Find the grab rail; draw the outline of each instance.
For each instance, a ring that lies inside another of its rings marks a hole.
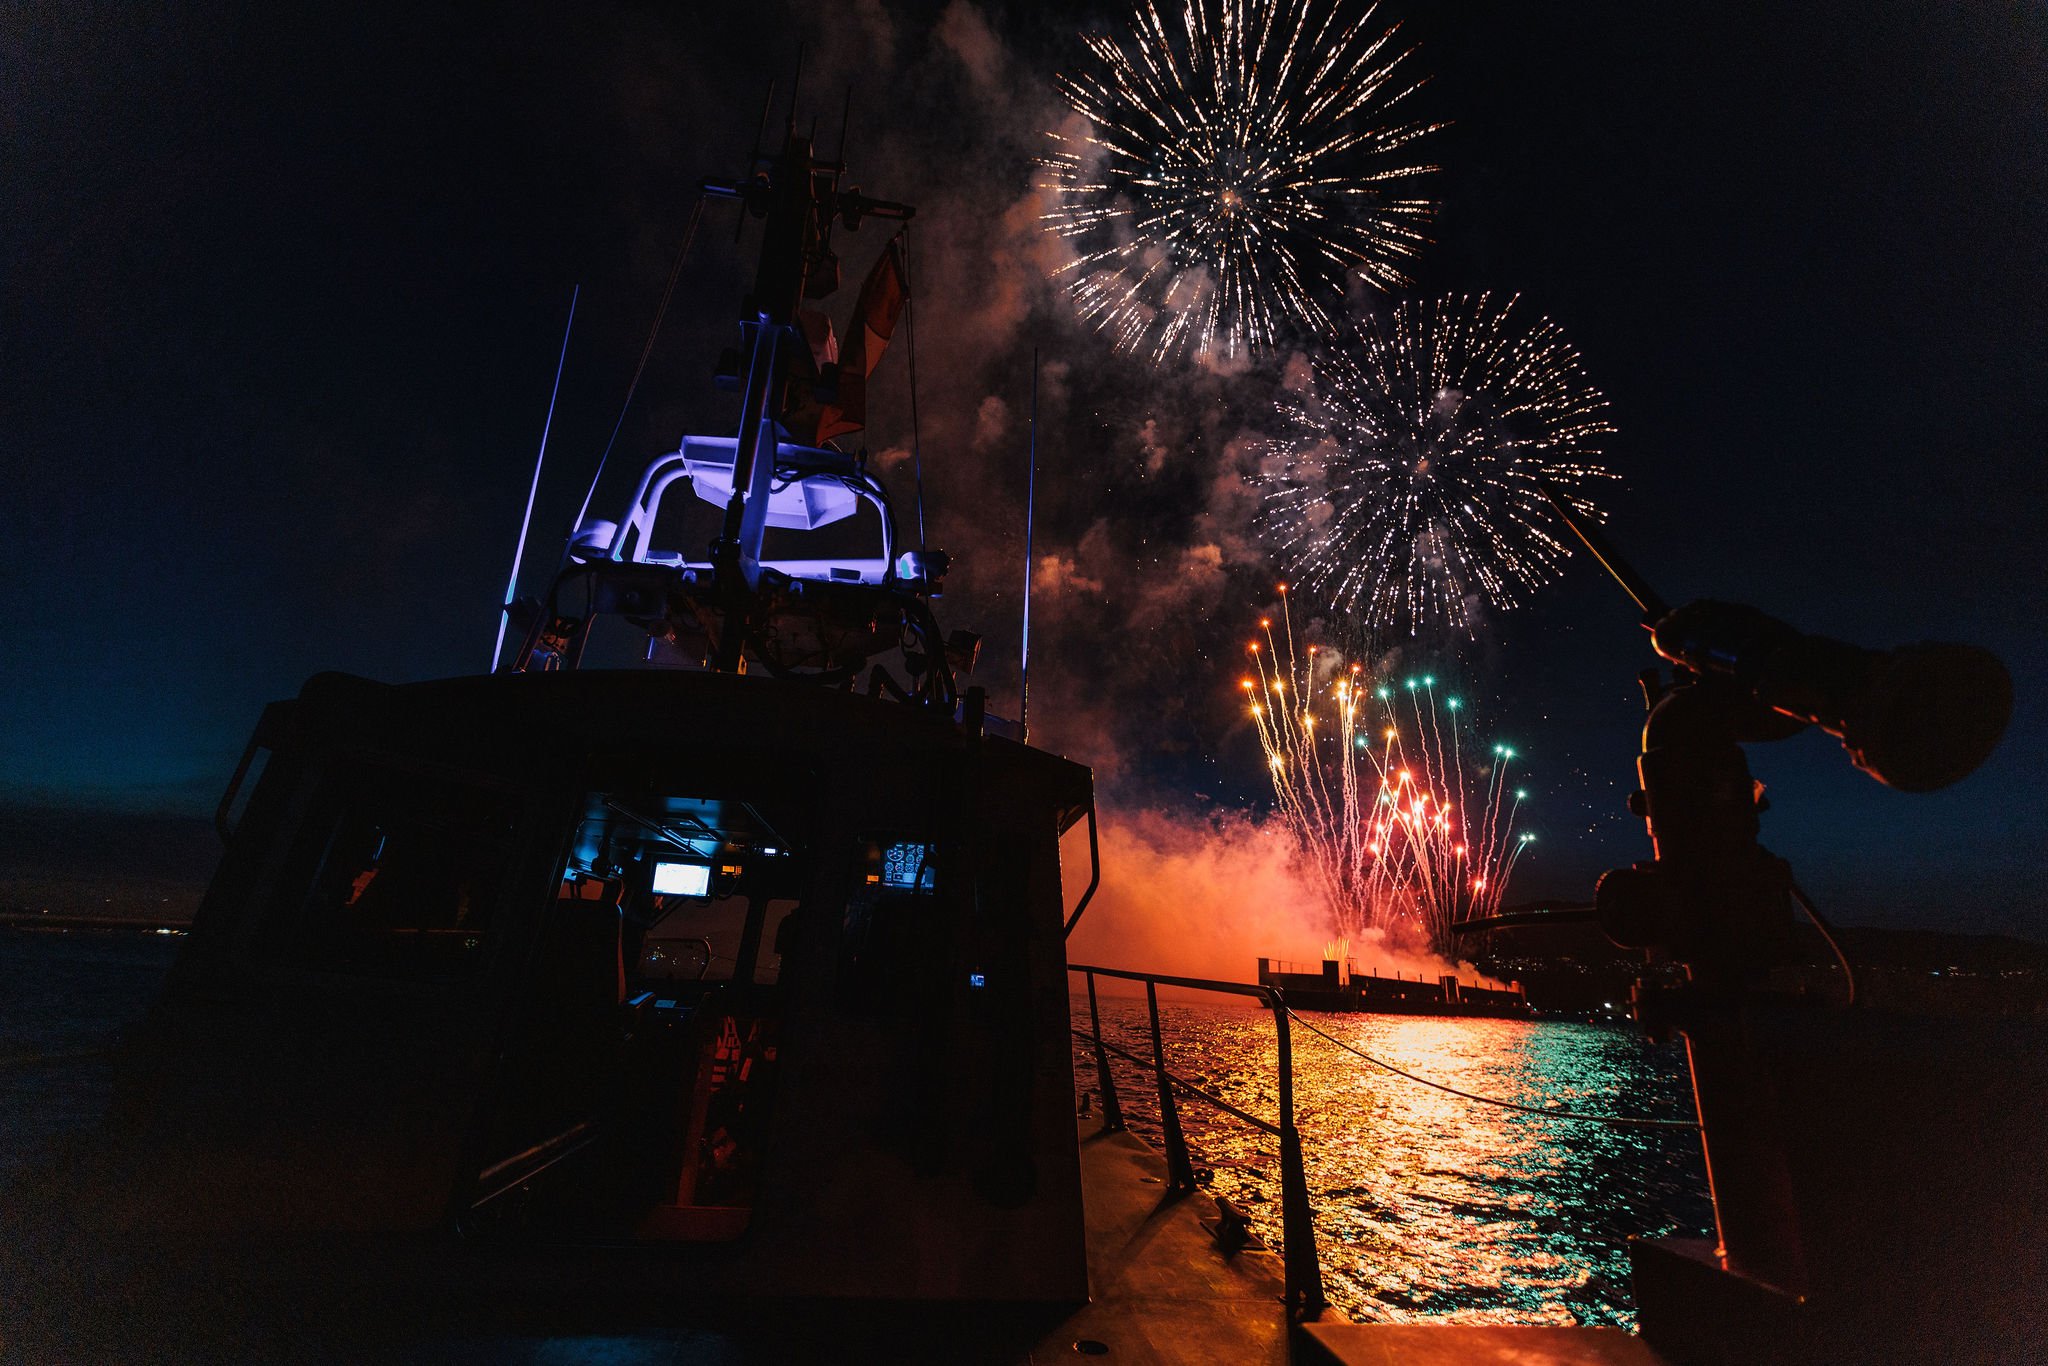
[[[1091,877],[1072,913],[1065,923],[1063,935],[1070,936],[1083,913],[1087,908],[1100,886],[1101,872],[1096,805],[1091,792],[1087,813]]]
[[[1069,972],[1085,975],[1089,1007],[1089,1031],[1073,1030],[1093,1045],[1102,1101],[1103,1129],[1120,1130],[1125,1126],[1108,1059],[1111,1052],[1153,1072],[1157,1083],[1170,1193],[1174,1198],[1192,1192],[1197,1185],[1173,1096],[1177,1088],[1280,1140],[1283,1249],[1286,1302],[1291,1320],[1311,1319],[1326,1306],[1299,1136],[1294,1119],[1291,1037],[1288,1011],[1281,991],[1271,986],[1208,980],[1084,965],[1069,965]],[[1279,1121],[1266,1121],[1170,1072],[1166,1067],[1157,995],[1159,985],[1254,998],[1272,1013],[1276,1030]],[[1150,1063],[1102,1038],[1096,983],[1097,976],[1145,983],[1150,1022],[1152,1057]]]

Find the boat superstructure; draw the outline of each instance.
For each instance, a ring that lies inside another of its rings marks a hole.
[[[867,279],[843,356],[822,305],[839,283],[832,227],[906,220],[912,209],[848,190],[791,122],[780,149],[706,192],[762,219],[761,259],[722,375],[742,397],[736,433],[688,438],[645,468],[622,516],[580,525],[542,596],[521,607],[516,654],[492,675],[398,686],[326,674],[266,712],[220,809],[226,852],[159,1004],[120,1070],[111,1125],[31,1200],[72,1258],[52,1254],[53,1286],[116,1275],[159,1309],[198,1302],[178,1271],[197,1263],[280,1277],[264,1312],[364,1278],[490,1314],[632,1300],[618,1321],[675,1323],[679,1305],[761,1299],[1072,1306],[1089,1296],[1062,937],[1095,885],[1062,880],[1061,836],[1094,816],[1088,769],[990,732],[978,691],[960,688],[974,638],[941,639],[930,603],[943,584],[944,554],[900,543],[887,489],[843,439],[864,421],[863,385],[904,301],[902,246],[892,240]],[[632,624],[661,668],[587,668],[592,631],[609,618]],[[714,512],[708,544],[673,539],[689,510]],[[92,1338],[89,1309],[67,1323]]]
[[[840,265],[832,246],[835,225],[850,231],[870,221],[908,222],[915,209],[840,187],[844,164],[820,159],[791,120],[781,150],[757,161],[742,180],[703,182],[706,197],[732,200],[764,222],[758,269],[739,313],[740,344],[722,355],[716,379],[741,397],[737,430],[729,435],[692,435],[646,466],[619,517],[588,519],[576,528],[544,596],[507,606],[524,629],[510,668],[515,672],[579,667],[600,620],[620,618],[646,634],[648,658],[732,673],[754,668],[827,686],[847,686],[879,655],[898,659],[907,679],[877,666],[866,677],[869,690],[951,713],[961,702],[955,672],[971,669],[979,639],[966,631],[942,639],[930,603],[942,593],[949,556],[924,544],[920,485],[917,544],[902,546],[887,488],[869,467],[865,449],[840,447],[866,423],[866,383],[908,302],[908,264],[901,233],[889,240],[861,288],[843,352],[832,318],[819,305],[840,287]]]

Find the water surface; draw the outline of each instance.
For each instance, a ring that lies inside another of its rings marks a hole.
[[[1293,1028],[1296,1103],[1325,1282],[1332,1301],[1354,1319],[1391,1322],[1448,1321],[1634,1326],[1625,1241],[1631,1236],[1707,1236],[1713,1221],[1698,1138],[1690,1131],[1628,1128],[1547,1118],[1480,1104],[1389,1075],[1296,1024]],[[1592,1113],[1658,1118],[1691,1118],[1690,1084],[1680,1046],[1654,1046],[1620,1025],[1375,1015],[1305,1015],[1302,1020],[1406,1071],[1477,1094]],[[1272,1017],[1258,1008],[1166,1003],[1160,1009],[1168,1069],[1255,1115],[1278,1118],[1277,1053]],[[1198,1101],[1180,1098],[1177,1109],[1204,1190],[1232,1198],[1276,1250],[1281,1240],[1278,1141]],[[1132,1130],[1158,1143],[1158,1097],[1149,1071],[1112,1057],[1116,1086]],[[1149,1059],[1152,1045],[1143,1000],[1103,1000],[1104,1036]],[[1077,1085],[1098,1089],[1092,1049],[1076,1046]]]
[[[144,932],[53,931],[0,928],[0,1137],[0,1184],[16,1173],[46,1144],[94,1123],[106,1105],[112,1074],[110,1052],[122,1029],[140,1020],[154,1002],[182,937]]]

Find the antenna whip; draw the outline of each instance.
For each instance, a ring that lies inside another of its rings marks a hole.
[[[596,489],[655,346],[677,281],[690,252],[703,210],[704,196],[700,193],[694,206],[680,250],[673,264],[658,308],[619,414],[568,534],[572,540],[583,525]]]
[[[580,289],[578,284],[572,288],[572,297],[543,431],[511,570],[499,618],[497,634],[489,670],[494,673],[498,667],[509,617],[509,610],[515,599],[520,570],[558,395]]]
[[[908,223],[900,232],[903,243],[903,260],[905,321],[912,430],[912,447],[920,555],[927,551],[926,522],[918,417],[916,351],[914,321],[916,291],[913,284]]]
[[[1038,403],[1039,350],[1033,347],[1027,488],[1026,544],[1020,660],[1020,694],[1019,725],[1020,739],[1028,744],[1028,660],[1030,629],[1030,604],[1034,556],[1035,490]]]

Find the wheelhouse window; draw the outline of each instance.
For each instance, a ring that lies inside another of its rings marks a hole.
[[[927,962],[933,944],[940,943],[939,850],[929,839],[899,834],[867,836],[856,843],[853,876],[841,917],[839,944],[838,995],[841,1008],[868,1015],[891,1013],[935,966]]]
[[[302,919],[309,965],[318,970],[406,980],[459,980],[480,972],[515,849],[519,806],[511,794],[397,769],[360,764],[334,776],[322,845]]]
[[[533,973],[539,999],[583,998],[577,981],[598,989],[625,1033],[623,1092],[636,1098],[617,1117],[618,1150],[634,1155],[637,1187],[649,1201],[634,1217],[634,1236],[666,1241],[720,1241],[738,1236],[750,1218],[776,1071],[782,1013],[779,980],[783,953],[813,871],[799,813],[742,797],[619,786],[587,790],[559,875],[561,886]],[[553,1020],[528,1046],[539,1058],[570,1032]],[[619,963],[616,997],[609,994],[612,961]],[[569,1058],[562,1070],[589,1066]]]
[[[738,981],[766,984],[779,980],[781,927],[800,903],[807,866],[792,836],[792,816],[741,798],[614,789],[589,792],[561,874],[565,883],[603,879],[619,887],[624,971],[629,985],[697,988]]]

